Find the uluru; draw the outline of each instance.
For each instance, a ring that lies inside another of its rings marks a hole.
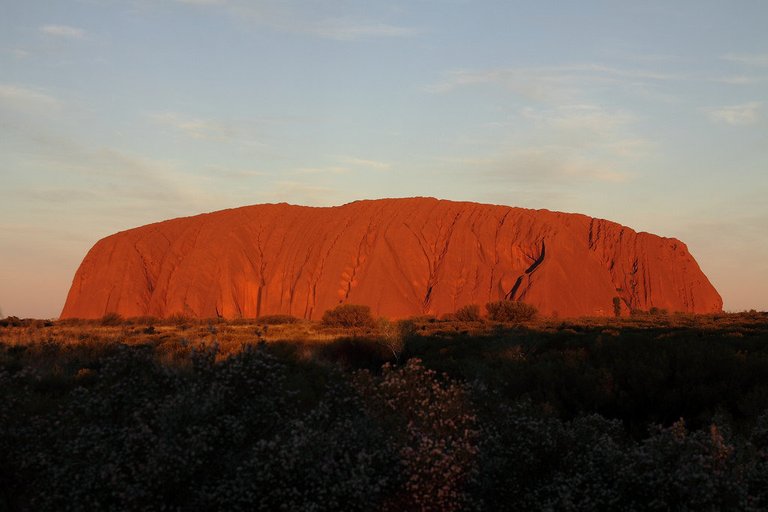
[[[374,314],[392,318],[450,313],[463,306],[501,300],[520,300],[535,306],[542,314],[552,316],[613,316],[615,296],[619,298],[623,315],[632,310],[665,309],[671,312],[708,313],[722,311],[722,300],[682,241],[636,231],[613,222],[577,214],[424,198],[360,200],[337,207],[310,207],[285,204],[261,204],[168,220],[116,233],[97,242],[86,255],[74,277],[61,318],[97,318],[112,312],[126,317],[183,315],[201,318],[233,318],[283,314],[314,320],[340,303],[367,304]]]

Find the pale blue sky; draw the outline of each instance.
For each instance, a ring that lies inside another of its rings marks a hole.
[[[330,206],[364,198],[426,196],[574,212],[610,219],[637,229],[682,239],[723,296],[726,310],[768,309],[768,1],[585,1],[535,2],[279,0],[0,0],[0,310],[3,315],[57,317],[77,266],[93,242],[114,232],[163,219],[267,201]]]

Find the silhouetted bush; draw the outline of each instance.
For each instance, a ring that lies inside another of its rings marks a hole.
[[[298,318],[290,315],[278,314],[273,315],[268,315],[262,316],[257,318],[258,323],[268,325],[278,325],[293,324],[298,322],[300,320]]]
[[[180,329],[184,330],[189,328],[193,324],[197,323],[196,319],[192,318],[181,313],[176,313],[166,317],[162,322],[167,325],[171,325],[175,326]]]
[[[0,327],[17,327],[22,325],[22,321],[17,317],[13,316],[9,316],[0,320]]]
[[[100,322],[102,326],[114,326],[121,325],[124,321],[123,317],[117,313],[112,312],[106,314],[101,318]]]
[[[523,322],[533,320],[536,316],[538,312],[534,306],[518,301],[502,300],[504,301],[492,302],[485,304],[489,319],[501,322]]]
[[[476,304],[470,304],[464,306],[460,308],[454,313],[454,317],[456,321],[465,322],[473,322],[481,320],[480,307]]]
[[[339,364],[344,368],[377,370],[384,363],[393,359],[393,353],[382,343],[363,337],[355,337],[353,338],[342,338],[320,345],[316,350],[317,357]]]
[[[332,309],[325,311],[322,318],[322,325],[329,327],[344,327],[348,328],[359,327],[373,327],[374,321],[369,306],[352,304],[341,304]]]
[[[126,318],[123,319],[123,323],[127,325],[134,325],[157,324],[159,321],[158,317],[150,316],[144,315],[146,316],[138,316]]]

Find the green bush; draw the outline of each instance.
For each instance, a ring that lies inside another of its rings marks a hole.
[[[504,301],[491,302],[486,304],[486,308],[489,318],[494,321],[505,322],[520,322],[529,321],[535,318],[538,312],[534,306],[522,302],[503,300]]]
[[[322,324],[327,327],[373,327],[374,321],[369,306],[364,305],[346,304],[342,304],[332,309],[325,312],[322,318]]]

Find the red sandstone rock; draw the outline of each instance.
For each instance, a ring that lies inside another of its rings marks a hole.
[[[482,304],[507,298],[524,301],[537,307],[544,314],[566,316],[613,316],[613,297],[621,297],[623,310],[657,307],[673,311],[704,313],[721,311],[723,301],[681,241],[632,230],[615,223],[581,215],[425,198],[360,201],[329,209],[277,204],[256,205],[165,221],[121,232],[100,240],[89,252],[75,275],[61,318],[97,318],[112,312],[128,317],[146,315],[163,317],[178,313],[198,317],[252,317],[283,313],[314,320],[341,302],[369,305],[374,314],[394,318],[425,314],[442,315],[471,303]]]

